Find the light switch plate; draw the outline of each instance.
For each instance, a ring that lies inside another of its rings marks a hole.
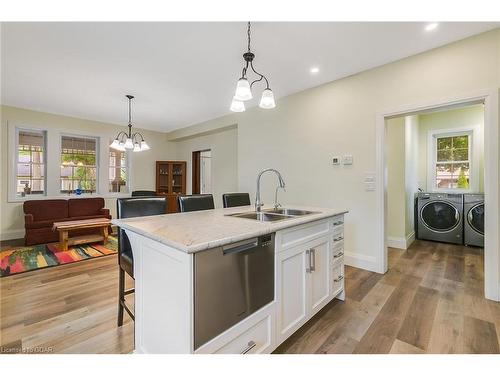
[[[353,163],[353,156],[351,155],[344,155],[343,158],[343,164],[346,165],[352,165]]]
[[[335,155],[332,159],[332,164],[335,165],[340,165],[340,157],[336,156]]]

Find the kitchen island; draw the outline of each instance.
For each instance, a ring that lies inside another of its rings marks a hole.
[[[116,220],[111,222],[126,231],[131,243],[134,259],[135,295],[135,353],[270,353],[280,344],[334,298],[344,299],[343,228],[345,209],[291,207],[278,215],[270,209],[263,208],[262,213],[257,215],[250,206]],[[257,216],[264,221],[247,218]]]

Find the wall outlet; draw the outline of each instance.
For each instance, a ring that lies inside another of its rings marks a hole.
[[[336,156],[335,155],[332,159],[332,164],[335,165],[340,165],[340,157]]]

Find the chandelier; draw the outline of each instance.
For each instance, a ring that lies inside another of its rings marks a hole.
[[[128,124],[128,132],[120,131],[110,146],[110,147],[119,151],[133,150],[133,152],[138,152],[148,150],[151,148],[146,143],[142,134],[138,132],[132,133],[131,110],[131,102],[134,96],[130,95],[125,95],[128,100],[128,113],[129,117]]]
[[[248,51],[242,55],[246,63],[242,70],[242,74],[237,83],[236,91],[229,109],[234,112],[241,112],[245,111],[245,107],[244,102],[252,99],[253,98],[251,90],[254,84],[263,80],[265,81],[266,87],[263,92],[260,100],[259,107],[266,109],[270,109],[276,106],[273,92],[270,88],[268,79],[262,74],[256,71],[253,65],[253,61],[255,56],[251,51],[251,24],[249,21],[247,30],[248,40]],[[257,78],[250,83],[247,78],[248,68],[250,68],[253,73],[257,75]]]

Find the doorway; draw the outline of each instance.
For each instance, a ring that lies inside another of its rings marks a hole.
[[[208,194],[212,193],[212,164],[211,166],[212,152],[210,148],[205,150],[195,151],[192,154],[192,194]]]
[[[432,147],[426,147],[425,157],[430,160],[425,163],[427,171],[416,173],[417,177],[405,179],[405,172],[402,173],[404,189],[408,188],[408,181],[414,190],[422,189],[424,194],[428,189],[440,191],[450,200],[449,204],[442,204],[428,207],[450,207],[464,206],[452,200],[460,198],[460,194],[453,194],[453,189],[458,187],[468,193],[478,192],[481,183],[484,187],[484,252],[484,296],[489,299],[499,300],[499,245],[498,231],[499,217],[497,208],[499,193],[497,189],[498,173],[498,93],[494,91],[485,91],[477,95],[436,103],[432,105],[411,106],[395,111],[389,111],[377,115],[377,165],[378,209],[379,215],[378,272],[385,273],[388,269],[388,246],[394,246],[394,239],[389,236],[390,209],[394,212],[394,207],[390,207],[388,196],[391,192],[388,169],[395,160],[387,146],[390,135],[387,131],[388,123],[398,118],[406,118],[406,127],[411,119],[423,114],[435,113],[472,106],[482,106],[484,115],[484,134],[480,134],[484,142],[484,160],[481,168],[477,166],[481,163],[473,159],[478,156],[478,152],[471,152],[471,147],[478,137],[473,135],[470,129],[457,129],[447,134],[440,132],[427,132],[425,140],[431,143]],[[451,149],[455,143],[459,151],[469,164],[457,166],[456,177],[451,160],[445,167],[439,164],[448,152],[442,152],[444,147],[437,146],[438,141],[442,145],[450,143]],[[413,196],[406,195],[402,194],[405,207],[412,207],[401,211],[409,222],[413,216],[413,228],[418,228],[417,222],[419,209],[414,203]],[[404,249],[414,240],[409,236],[401,236],[399,243]],[[436,158],[427,150],[437,150],[440,154],[440,158]],[[481,169],[484,171],[483,183],[478,173]],[[462,221],[455,228],[460,228],[466,223]],[[398,223],[404,228],[405,218]],[[444,242],[453,240],[449,236]],[[468,220],[462,216],[462,220]]]

